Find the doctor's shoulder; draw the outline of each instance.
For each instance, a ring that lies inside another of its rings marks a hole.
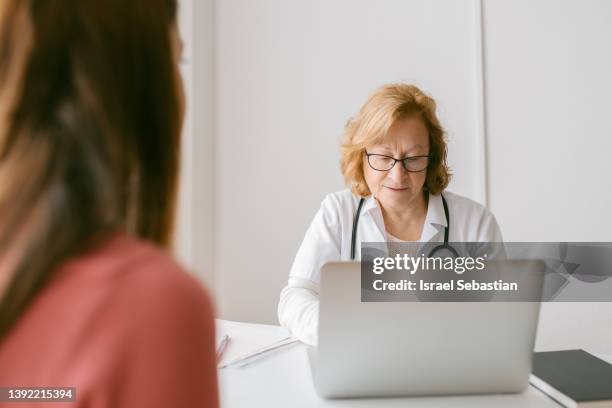
[[[344,189],[342,190],[327,194],[322,201],[321,206],[321,210],[339,220],[345,220],[347,219],[352,220],[357,209],[361,197],[357,196],[349,189]]]
[[[470,226],[469,230],[473,233],[463,239],[476,241],[482,239],[483,235],[492,238],[498,235],[501,241],[501,232],[494,214],[486,207],[480,203],[467,197],[448,191],[444,191],[443,194],[448,203],[451,215],[451,219],[462,220],[462,224]]]
[[[346,189],[327,194],[322,201],[319,209],[310,227],[316,231],[326,231],[332,234],[341,241],[346,234],[350,234],[350,230],[359,202],[360,198],[352,193],[349,189]]]

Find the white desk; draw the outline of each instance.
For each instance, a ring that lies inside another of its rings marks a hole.
[[[326,400],[319,397],[314,388],[305,345],[298,343],[276,351],[270,355],[242,368],[227,368],[218,370],[222,408],[275,407],[307,408],[320,407],[386,407],[488,407],[549,407],[556,408],[560,406],[538,390],[530,386],[521,394],[448,397]],[[249,349],[249,343],[256,343],[259,337],[272,336],[280,338],[288,334],[285,329],[275,326],[233,322],[218,320],[217,325],[218,334],[229,334],[232,338],[227,350],[227,361]],[[261,344],[254,344],[250,349],[257,348]]]

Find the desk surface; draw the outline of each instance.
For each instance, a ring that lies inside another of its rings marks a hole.
[[[222,408],[275,407],[352,407],[455,407],[548,407],[556,408],[560,406],[538,390],[530,386],[521,394],[446,397],[325,400],[317,396],[313,383],[305,344],[297,343],[279,350],[242,368],[226,368],[218,370],[220,386],[221,404]],[[218,335],[229,334],[233,342],[228,345],[226,361],[241,353],[258,348],[260,344],[252,344],[249,350],[249,343],[256,343],[258,338],[267,337],[282,338],[288,334],[285,329],[275,326],[244,323],[217,320]]]

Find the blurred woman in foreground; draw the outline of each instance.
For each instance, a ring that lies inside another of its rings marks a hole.
[[[183,118],[183,94],[179,72],[180,42],[176,28],[176,0],[3,0],[0,5],[0,215],[0,387],[75,387],[76,401],[67,407],[189,407],[218,405],[214,348],[214,322],[210,300],[199,284],[179,267],[166,252],[171,247],[177,184],[181,122]]]

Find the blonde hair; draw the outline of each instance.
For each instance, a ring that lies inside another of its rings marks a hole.
[[[390,128],[397,120],[417,114],[423,121],[429,133],[430,154],[431,158],[427,169],[425,188],[431,193],[435,195],[440,193],[447,187],[451,177],[451,173],[447,163],[447,146],[445,138],[445,132],[436,115],[436,102],[414,85],[402,84],[387,84],[377,89],[364,104],[356,118],[352,118],[347,122],[341,148],[341,170],[346,183],[356,195],[364,197],[371,194],[364,177],[363,170],[364,153],[367,146],[380,142],[385,136]]]

